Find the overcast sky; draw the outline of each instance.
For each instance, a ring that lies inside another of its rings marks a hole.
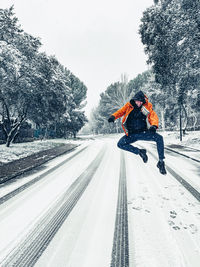
[[[49,55],[55,55],[58,60],[81,80],[88,87],[87,100],[86,115],[88,115],[92,107],[97,106],[100,93],[105,91],[110,84],[121,80],[121,74],[127,74],[129,80],[134,78],[140,73],[147,70],[146,59],[138,31],[142,14],[145,9],[153,4],[153,0],[53,0],[0,0],[0,8],[7,8],[14,4],[15,13],[18,18],[23,30],[32,35],[40,38],[43,45],[41,51],[45,51]]]

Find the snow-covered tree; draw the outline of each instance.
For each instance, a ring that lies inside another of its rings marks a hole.
[[[18,19],[14,16],[13,7],[9,9],[0,9],[0,100],[0,118],[7,140],[6,145],[9,146],[17,134],[23,122],[28,119],[36,123],[39,127],[52,128],[56,128],[58,124],[64,121],[67,122],[72,116],[70,127],[74,132],[84,125],[86,119],[83,111],[81,111],[82,103],[86,97],[87,88],[79,79],[68,70],[60,64],[56,58],[39,52],[41,44],[40,40],[24,32],[18,24]],[[79,110],[79,112],[74,111]]]
[[[144,12],[140,28],[140,32],[143,44],[145,45],[145,51],[148,55],[148,63],[151,64],[155,77],[156,82],[161,85],[161,90],[169,96],[174,104],[178,105],[179,109],[184,110],[185,118],[187,118],[186,113],[186,107],[188,92],[196,88],[200,80],[199,70],[200,62],[199,37],[200,35],[199,19],[200,11],[200,2],[196,0],[192,1],[188,0],[172,0],[170,1],[160,1],[159,4],[148,9]]]

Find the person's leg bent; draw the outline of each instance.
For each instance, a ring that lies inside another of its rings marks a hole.
[[[134,134],[132,134],[128,136],[124,135],[126,136],[124,136],[118,141],[117,146],[121,149],[131,152],[135,154],[139,154],[139,150],[138,148],[131,145],[131,143],[135,142],[136,141],[137,141],[136,135]]]
[[[138,140],[151,141],[155,141],[157,146],[157,149],[159,160],[163,160],[165,158],[164,155],[164,143],[163,138],[160,134],[156,133],[153,133],[148,132],[144,133],[141,133],[139,138],[138,139]]]
[[[154,137],[156,142],[158,154],[159,160],[163,160],[165,158],[164,153],[164,143],[163,138],[160,134],[156,133],[154,135],[156,136]]]

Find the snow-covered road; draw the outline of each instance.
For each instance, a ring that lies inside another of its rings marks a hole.
[[[166,176],[161,175],[156,167],[157,157],[155,146],[147,142],[138,142],[139,147],[145,146],[148,151],[149,160],[146,165],[139,157],[127,152],[123,152],[115,146],[120,136],[113,136],[98,139],[82,145],[70,154],[64,155],[46,164],[47,174],[37,173],[0,189],[0,196],[5,194],[39,175],[43,175],[41,179],[5,202],[0,205],[0,267],[5,266],[68,267],[126,267],[130,266],[147,267],[199,267],[200,259],[200,164],[192,160],[166,150],[166,162],[168,172]],[[196,151],[197,158],[200,152]],[[181,184],[184,180],[186,184]]]

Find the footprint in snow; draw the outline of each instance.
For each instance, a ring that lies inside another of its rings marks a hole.
[[[183,211],[187,213],[189,212],[186,208],[182,208],[182,212]]]
[[[188,203],[188,205],[193,207],[196,206],[192,203]]]
[[[175,230],[180,230],[180,227],[178,226],[173,226],[172,228]]]
[[[139,210],[143,209],[140,207],[132,207],[132,209]]]
[[[175,217],[176,219],[177,213],[175,211],[170,211],[170,217],[174,219]]]
[[[162,198],[162,199],[167,200],[169,200],[169,198],[163,197]]]
[[[190,232],[193,234],[197,233],[198,229],[196,225],[192,224],[189,225],[190,229]]]
[[[175,225],[176,224],[172,221],[168,220],[168,224],[171,226]]]
[[[150,213],[150,211],[146,209],[145,212]]]

